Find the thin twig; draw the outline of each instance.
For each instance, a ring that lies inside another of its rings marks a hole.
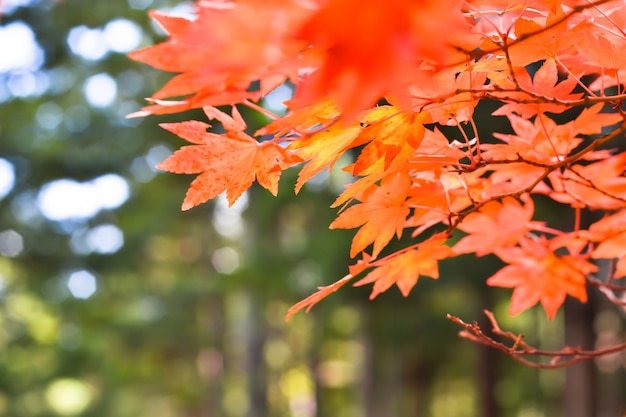
[[[567,346],[557,351],[542,350],[535,348],[524,342],[522,334],[516,335],[510,332],[501,330],[492,312],[485,310],[483,311],[489,320],[492,327],[492,333],[498,336],[512,341],[511,346],[498,341],[484,333],[484,332],[475,320],[471,325],[457,317],[447,314],[445,317],[465,329],[458,334],[462,337],[477,343],[499,350],[508,355],[513,359],[525,365],[533,368],[550,369],[554,369],[566,367],[576,363],[612,353],[618,352],[626,349],[626,343],[622,343],[608,348],[591,350],[585,350]],[[525,358],[528,356],[533,356],[550,358],[549,362],[536,362]]]

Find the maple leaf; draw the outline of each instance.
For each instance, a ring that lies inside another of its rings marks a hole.
[[[626,58],[622,52],[626,46],[626,41],[622,35],[617,36],[605,30],[601,32],[596,25],[589,23],[581,32],[582,42],[577,43],[577,47],[586,59],[588,64],[601,68],[601,72],[609,74],[615,74],[626,65]]]
[[[162,70],[179,73],[160,90],[155,93],[151,101],[155,103],[130,116],[140,116],[178,112],[193,108],[240,103],[247,99],[256,100],[288,79],[297,80],[298,65],[297,60],[300,50],[306,47],[306,43],[291,36],[296,29],[314,11],[294,1],[271,0],[205,1],[194,2],[197,14],[193,20],[170,16],[154,11],[149,14],[169,33],[169,39],[163,43],[129,53],[130,57]],[[251,83],[260,80],[260,89],[250,89]],[[163,99],[181,96],[185,99],[171,102]]]
[[[606,106],[602,103],[598,103],[590,107],[586,108],[585,107],[573,123],[576,134],[590,135],[602,133],[602,130],[624,121],[623,116],[616,112],[606,113],[601,113],[601,110]]]
[[[331,207],[339,207],[362,193],[369,187],[385,176],[398,172],[408,172],[417,177],[423,172],[426,177],[435,178],[444,173],[447,165],[456,165],[460,159],[466,156],[458,147],[449,143],[446,137],[437,129],[433,131],[426,129],[417,149],[406,143],[394,157],[388,166],[384,158],[380,158],[372,165],[359,172],[359,174],[364,176],[349,186],[333,203]],[[356,163],[345,167],[344,170],[356,176],[354,172]],[[439,201],[445,201],[445,195],[438,191],[446,191],[439,186],[437,193],[444,199]],[[438,209],[446,206],[437,204]],[[420,201],[415,204],[421,205]]]
[[[460,42],[471,43],[466,29],[468,25],[461,13],[462,2],[458,0],[392,0],[384,2],[365,2],[358,0],[336,0],[327,2],[300,28],[299,37],[308,41],[311,47],[304,52],[304,57],[318,69],[298,87],[295,99],[303,107],[330,96],[348,119],[357,115],[359,111],[371,106],[382,96],[406,97],[406,86],[417,77],[414,62],[425,59],[440,63],[460,53],[452,45]],[[438,37],[424,37],[425,33],[437,33]],[[473,50],[475,45],[464,45],[466,50]]]
[[[282,170],[301,161],[299,158],[272,142],[259,143],[244,132],[246,125],[235,106],[232,111],[232,117],[213,107],[204,107],[207,118],[219,120],[227,131],[225,136],[207,132],[208,124],[197,121],[188,121],[177,123],[162,123],[161,127],[194,144],[182,148],[156,166],[160,169],[176,173],[189,174],[200,174],[191,184],[182,206],[183,211],[210,200],[225,191],[231,206],[253,182],[255,178],[265,188],[275,195],[278,191],[278,183]]]
[[[361,227],[353,239],[350,252],[352,258],[372,243],[374,243],[372,257],[376,258],[381,251],[392,238],[394,234],[400,237],[410,210],[406,202],[406,197],[411,187],[411,180],[406,174],[398,173],[384,178],[379,186],[374,184],[367,188],[359,198],[362,203],[352,205],[342,212],[330,225],[330,229],[342,228],[347,229]]]
[[[379,106],[360,115],[358,120],[364,125],[355,143],[356,146],[367,143],[361,152],[352,170],[353,175],[359,175],[365,170],[380,162],[384,165],[384,169],[388,169],[392,161],[401,152],[406,144],[414,149],[418,148],[425,135],[424,124],[431,121],[430,114],[426,112],[404,112],[395,106]]]
[[[438,261],[455,255],[453,251],[444,244],[447,238],[442,234],[438,234],[419,244],[413,249],[389,256],[376,262],[376,268],[354,284],[354,286],[361,286],[374,282],[370,300],[389,289],[393,284],[397,285],[403,295],[407,297],[412,289],[417,283],[420,276],[427,276],[434,279],[439,279]]]
[[[324,127],[329,126],[337,121],[341,113],[333,102],[326,100],[305,108],[291,109],[286,115],[275,120],[260,129],[255,133],[258,135],[275,135],[281,137],[289,138],[294,135],[304,136],[313,134]],[[287,104],[289,108],[289,101]]]
[[[541,164],[553,164],[561,161],[577,146],[581,143],[582,139],[575,137],[574,132],[570,124],[560,125],[547,116],[541,114],[536,117],[534,122],[513,114],[508,114],[507,116],[516,135],[493,133],[496,137],[507,144],[481,144],[482,157],[487,160],[502,160],[523,158],[524,160]]]
[[[360,132],[360,127],[356,125],[348,127],[344,127],[340,124],[331,126],[327,129],[305,138],[292,142],[289,147],[302,161],[308,161],[299,174],[295,189],[297,193],[306,182],[326,167],[332,167],[341,156],[345,150],[352,147]]]
[[[411,171],[429,171],[440,172],[447,171],[445,166],[456,166],[461,159],[467,157],[466,153],[459,149],[458,145],[454,143],[450,143],[447,137],[437,127],[433,130],[426,130],[422,139],[418,147],[407,161],[408,167]]]
[[[296,313],[306,307],[307,312],[316,304],[327,296],[336,291],[347,283],[355,277],[349,273],[341,279],[330,285],[318,287],[318,291],[305,299],[301,301],[290,307],[286,316],[286,322]]]
[[[372,169],[380,161],[387,169],[396,156],[402,152],[404,146],[418,147],[424,135],[424,123],[429,121],[429,113],[406,113],[394,106],[382,106],[363,112],[358,118],[358,123],[346,124],[335,119],[338,114],[335,106],[328,101],[320,105],[305,109],[295,111],[260,130],[260,134],[271,134],[288,135],[292,132],[299,132],[305,136],[292,141],[288,148],[305,161],[309,161],[299,173],[296,188],[296,194],[306,182],[326,167],[331,168],[346,150],[366,144],[359,157],[351,170],[354,176],[361,174],[363,169]],[[313,129],[313,133],[307,134],[307,130]]]
[[[543,182],[536,183],[538,179],[546,173],[544,168],[521,162],[508,162],[505,164],[494,164],[467,174],[466,177],[477,184],[473,187],[475,200],[484,200],[498,197],[502,195],[516,193],[526,190],[534,184],[536,184],[534,188],[530,192],[546,194],[553,190]]]
[[[559,24],[546,29],[551,24],[558,20],[562,15],[562,6],[557,6],[553,11],[559,11],[561,16],[557,16],[543,7],[544,11],[539,8],[533,9],[527,8],[525,12],[534,13],[515,20],[514,25],[515,37],[520,38],[528,38],[511,46],[508,50],[509,59],[515,67],[522,68],[530,64],[546,59],[566,56],[576,42],[576,35],[569,30],[575,24],[568,20],[563,21]]]
[[[487,284],[492,286],[514,288],[511,301],[510,314],[515,315],[527,309],[540,302],[544,308],[549,319],[553,319],[568,294],[585,303],[587,299],[585,275],[597,271],[596,266],[579,257],[573,256],[557,256],[550,247],[545,238],[536,239],[520,238],[520,246],[503,248],[494,251],[497,256],[505,262],[509,264],[488,279]]]
[[[580,255],[588,248],[590,240],[589,237],[589,230],[578,230],[571,232],[559,234],[549,240],[549,248],[553,251],[567,250],[570,255],[576,256]]]
[[[340,113],[336,106],[331,101],[326,101],[307,108],[293,110],[285,116],[260,129],[256,134],[267,135],[273,135],[291,142],[289,147],[298,157],[307,162],[299,174],[295,189],[297,194],[306,182],[326,167],[331,169],[347,149],[358,146],[357,139],[361,131],[360,125],[355,123],[345,125],[342,121],[338,120]]]
[[[546,112],[557,113],[561,113],[570,108],[566,105],[538,102],[540,103],[532,103],[516,102],[516,100],[523,100],[528,97],[527,91],[542,96],[559,99],[564,101],[576,99],[581,97],[582,93],[569,94],[577,84],[577,80],[571,77],[559,82],[559,77],[556,63],[554,59],[547,59],[543,64],[535,73],[532,79],[526,68],[522,68],[516,73],[515,80],[517,84],[523,91],[520,92],[501,94],[508,101],[513,101],[504,105],[492,113],[494,116],[501,115],[506,115],[515,112],[525,119],[528,119],[537,114]],[[511,79],[511,85],[500,83],[501,88],[516,88]],[[495,96],[501,96],[496,93]]]
[[[589,234],[592,241],[598,242],[598,245],[592,253],[592,257],[596,259],[606,258],[611,259],[619,258],[616,264],[615,278],[621,278],[626,276],[626,210],[621,210],[616,213],[606,217],[593,224],[589,228]]]
[[[471,213],[459,224],[458,228],[469,234],[461,239],[453,248],[455,252],[461,254],[475,252],[477,256],[484,256],[496,250],[515,245],[521,237],[531,230],[533,226],[543,224],[536,222],[530,222],[534,212],[534,203],[526,193],[522,198],[524,205],[514,198],[507,198],[501,201],[490,201],[477,212]]]
[[[562,173],[557,171],[552,172],[549,177],[553,190],[549,195],[552,199],[576,207],[588,207],[602,209],[617,209],[623,207],[626,203],[626,178],[624,174],[626,163],[626,154],[622,153],[611,157],[585,166],[577,165]]]
[[[480,90],[486,82],[488,72],[479,70],[474,67],[472,71],[468,71],[467,65],[463,65],[444,69],[434,72],[429,78],[428,82],[415,83],[410,86],[412,108],[425,109],[430,114],[432,121],[444,125],[456,125],[460,123],[469,121],[478,102],[470,92],[458,92],[462,90]]]
[[[324,298],[334,292],[335,292],[366,269],[370,267],[371,256],[365,252],[362,252],[362,259],[355,264],[349,267],[349,274],[332,284],[318,287],[318,291],[289,308],[286,318],[286,322],[297,312],[306,307],[306,312],[310,311],[310,309]]]
[[[417,227],[412,233],[412,237],[416,237],[431,226],[440,222],[447,221],[450,217],[450,213],[460,211],[466,208],[470,203],[469,199],[462,195],[459,197],[453,193],[455,186],[447,187],[451,182],[450,177],[455,178],[457,175],[452,175],[442,174],[440,178],[431,179],[418,177],[413,180],[413,184],[407,202],[412,209],[411,215],[407,220],[405,227]]]

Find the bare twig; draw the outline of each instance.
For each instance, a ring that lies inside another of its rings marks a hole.
[[[608,354],[618,352],[626,349],[626,343],[619,344],[605,349],[587,350],[577,347],[571,347],[567,346],[557,351],[542,350],[531,346],[523,341],[524,335],[503,331],[499,326],[492,312],[483,310],[489,320],[492,327],[491,332],[497,336],[512,341],[510,346],[505,343],[496,340],[484,332],[475,320],[470,325],[457,317],[447,314],[447,318],[464,329],[458,334],[462,337],[477,343],[499,350],[508,355],[518,362],[533,368],[550,369],[563,368],[582,361],[591,359]],[[527,359],[528,356],[550,358],[548,362],[538,362]]]

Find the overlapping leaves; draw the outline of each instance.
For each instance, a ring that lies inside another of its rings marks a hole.
[[[360,259],[343,278],[293,307],[289,314],[312,305],[363,273],[356,285],[373,284],[373,297],[396,284],[406,297],[421,275],[438,278],[438,261],[460,254],[497,255],[508,265],[487,280],[487,284],[513,288],[511,312],[515,314],[539,302],[553,318],[567,295],[586,301],[586,281],[596,270],[594,259],[615,260],[614,278],[626,276],[626,229],[623,225],[626,208],[625,154],[604,145],[623,136],[626,126],[623,105],[626,75],[624,63],[626,7],[622,1],[423,0],[372,2],[349,0],[244,0],[234,1],[198,1],[195,21],[152,13],[171,37],[164,43],[133,53],[132,57],[164,70],[178,73],[138,115],[176,112],[202,106],[208,118],[219,121],[227,133],[215,134],[200,120],[162,125],[190,143],[158,166],[164,170],[196,175],[183,204],[185,210],[225,192],[231,205],[255,180],[275,194],[281,171],[301,163],[296,191],[323,169],[343,169],[355,177],[332,206],[342,208],[330,228],[357,229],[349,254]],[[231,117],[212,105],[244,105],[268,114],[256,101],[287,80],[296,88],[287,113],[261,128],[257,134],[272,138],[261,142],[244,132],[246,125],[234,106]],[[558,230],[536,218],[533,194],[549,197],[574,214],[583,209],[606,210],[606,217],[586,228],[576,222],[567,230]],[[483,100],[498,103],[493,114],[494,128],[483,129],[473,112]],[[409,247],[389,253],[388,243],[402,236],[416,239]],[[353,161],[342,167],[335,167],[348,154]],[[384,97],[386,105],[372,107]]]

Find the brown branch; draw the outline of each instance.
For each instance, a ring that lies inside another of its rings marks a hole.
[[[543,95],[524,89],[520,87],[507,89],[500,88],[496,85],[492,86],[488,85],[483,88],[456,89],[451,92],[434,97],[426,97],[414,96],[416,99],[431,102],[420,106],[420,109],[426,109],[430,105],[434,105],[444,103],[449,99],[464,93],[468,93],[472,95],[472,99],[477,100],[483,99],[522,104],[552,104],[567,107],[583,106],[584,105],[602,103],[618,103],[626,101],[626,94],[620,94],[609,96],[586,96],[579,99],[572,99],[566,100]],[[529,96],[528,98],[515,97],[507,96],[506,93],[516,94],[525,94]],[[452,102],[447,104],[456,104],[456,102]],[[460,102],[468,101],[467,99]]]
[[[621,197],[610,193],[600,188],[594,184],[592,180],[586,178],[575,170],[573,166],[567,167],[567,171],[568,170],[576,175],[580,180],[577,180],[573,178],[561,178],[564,182],[568,181],[594,190],[603,195],[607,197],[621,202],[622,203],[626,204],[626,198]]]
[[[626,292],[626,286],[615,285],[610,282],[604,282],[592,276],[588,276],[587,280],[590,285],[594,287],[612,303],[622,307],[626,307],[626,298],[617,295],[616,292]],[[611,273],[611,278],[613,275]]]
[[[542,350],[535,348],[524,342],[522,334],[516,335],[510,332],[501,330],[493,314],[487,310],[483,311],[488,318],[492,327],[492,332],[498,336],[513,342],[510,346],[487,335],[475,321],[470,324],[465,322],[457,317],[447,314],[445,317],[465,329],[459,333],[459,336],[480,344],[496,349],[506,354],[516,361],[533,368],[550,369],[554,369],[566,367],[576,363],[612,353],[618,352],[626,349],[626,343],[619,344],[605,349],[587,350],[567,346],[557,351]],[[527,359],[526,356],[533,356],[547,358],[551,359],[547,362],[537,362]]]
[[[451,233],[460,224],[467,215],[478,210],[492,201],[498,201],[507,197],[520,198],[523,194],[530,193],[536,186],[547,178],[552,171],[571,165],[583,157],[583,156],[599,147],[601,145],[618,136],[626,130],[626,122],[624,122],[614,131],[602,137],[597,139],[592,143],[580,151],[557,163],[545,167],[545,171],[540,175],[528,186],[520,190],[512,192],[497,195],[481,201],[476,202],[473,206],[466,211],[461,213],[451,213],[451,218],[455,219],[449,223],[448,232]],[[520,155],[515,162],[527,162]],[[534,162],[532,165],[536,165]]]

